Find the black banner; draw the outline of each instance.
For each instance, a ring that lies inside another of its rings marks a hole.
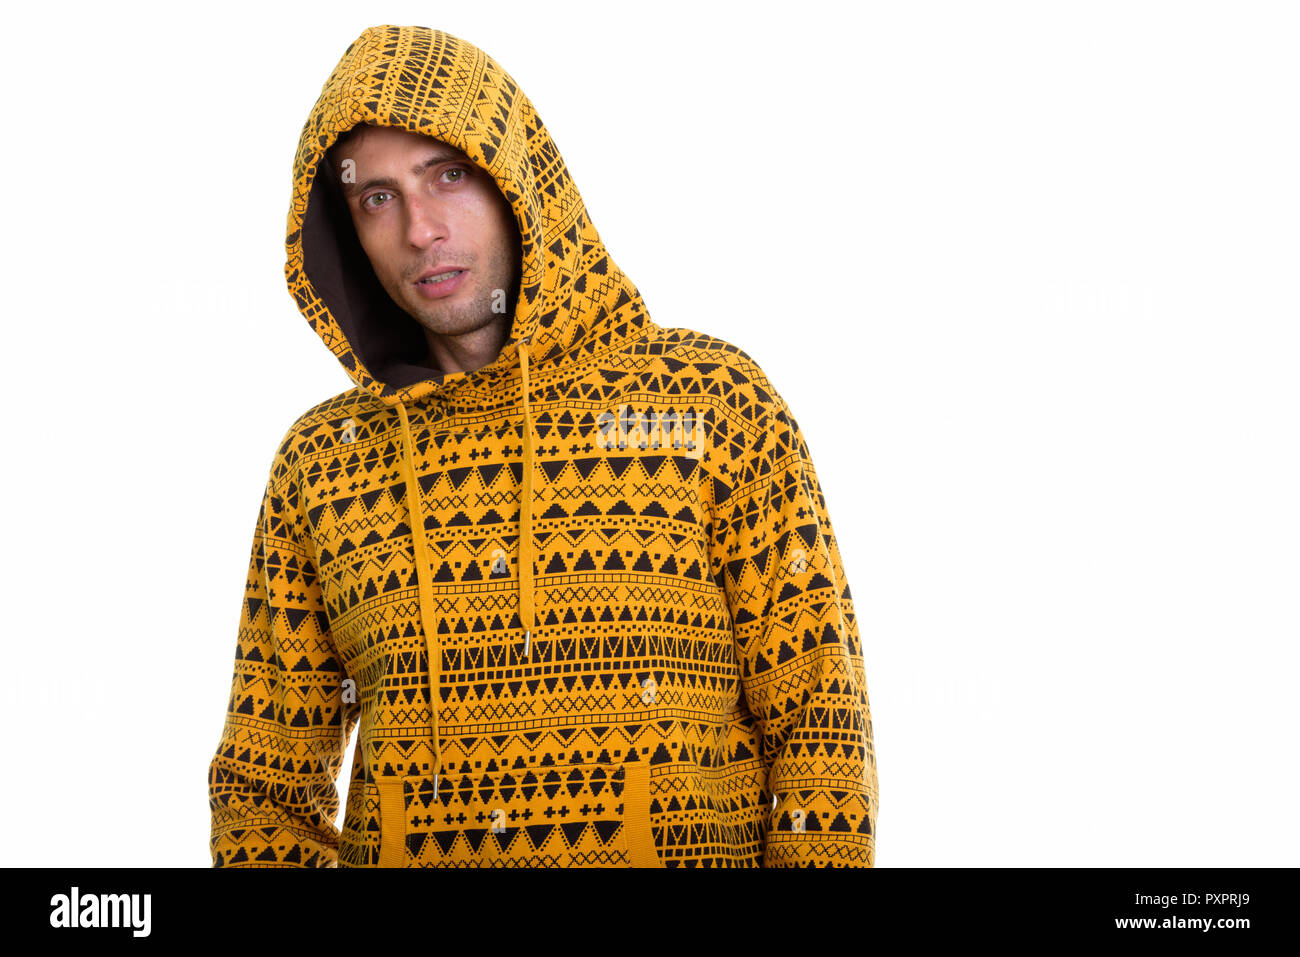
[[[281,940],[306,943],[324,933],[333,941],[375,943],[378,936],[411,935],[437,940],[444,931],[487,932],[494,946],[513,937],[535,943],[542,928],[557,941],[578,935],[596,945],[607,924],[614,943],[631,939],[666,940],[699,931],[732,939],[737,946],[782,924],[798,939],[861,935],[865,947],[884,929],[924,941],[1167,940],[1182,946],[1201,939],[1222,946],[1288,933],[1296,869],[878,869],[672,874],[659,871],[625,875],[576,870],[543,875],[513,870],[438,872],[309,870],[25,869],[7,871],[6,919],[12,931],[91,939],[174,942],[224,938],[243,948]]]

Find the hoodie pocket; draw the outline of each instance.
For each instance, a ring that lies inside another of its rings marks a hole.
[[[642,761],[623,764],[592,763],[447,775],[440,779],[435,799],[433,777],[418,774],[381,782],[381,866],[440,866],[451,867],[500,866],[598,868],[662,867],[651,826],[649,765]]]

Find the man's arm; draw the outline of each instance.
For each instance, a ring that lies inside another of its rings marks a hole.
[[[334,823],[339,807],[337,780],[345,749],[359,713],[356,694],[343,694],[345,673],[333,644],[312,548],[306,538],[301,497],[286,450],[291,446],[288,435],[277,453],[258,514],[240,616],[232,686],[220,742],[209,767],[210,849],[214,867],[336,867],[340,834]]]
[[[753,399],[741,405],[742,416],[727,416],[726,433],[711,444],[726,469],[715,474],[715,493],[726,497],[714,504],[712,539],[715,574],[727,593],[747,703],[761,732],[763,757],[775,801],[766,840],[764,866],[874,867],[878,789],[872,727],[857,619],[827,508],[808,450],[788,406],[756,367],[749,367]]]

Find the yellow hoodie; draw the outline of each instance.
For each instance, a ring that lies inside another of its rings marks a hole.
[[[438,30],[387,25],[368,28],[346,49],[301,130],[288,218],[286,280],[297,305],[356,385],[304,412],[278,444],[255,526],[224,728],[208,774],[214,866],[464,866],[615,867],[873,866],[878,788],[871,722],[857,620],[818,477],[792,412],[754,360],[738,347],[702,333],[654,324],[635,285],[612,261],[544,124],[511,76],[479,48]],[[458,148],[493,177],[517,218],[522,244],[520,293],[506,344],[491,364],[446,375],[420,363],[426,346],[417,324],[384,293],[360,247],[323,155],[342,132],[363,121],[426,134]],[[351,732],[360,723],[341,834],[337,782]]]

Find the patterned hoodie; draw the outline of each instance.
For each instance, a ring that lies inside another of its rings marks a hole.
[[[224,729],[208,772],[213,866],[437,866],[636,867],[873,866],[878,788],[872,730],[857,621],[824,497],[793,414],[754,360],[736,346],[696,331],[655,325],[636,287],[611,259],[545,125],[511,76],[479,48],[439,30],[385,25],[366,29],[346,50],[306,120],[295,156],[285,278],[298,307],[356,386],[306,410],[276,448],[253,534]],[[363,121],[425,134],[456,147],[491,175],[517,219],[522,252],[519,292],[508,339],[494,362],[450,375],[421,364],[426,344],[418,325],[386,295],[364,255],[324,154],[341,133]],[[350,736],[360,726],[340,833],[338,780]]]

